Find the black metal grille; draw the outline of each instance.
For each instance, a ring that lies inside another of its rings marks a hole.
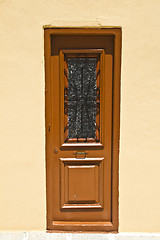
[[[77,138],[77,143],[81,137],[86,139],[91,138],[95,139],[96,137],[95,133],[96,127],[96,115],[99,110],[99,102],[97,102],[97,94],[99,95],[101,91],[97,87],[96,78],[97,78],[96,74],[97,58],[91,57],[72,57],[67,59],[68,74],[64,71],[68,81],[68,87],[64,89],[65,108],[64,111],[68,118],[68,139],[73,138]]]

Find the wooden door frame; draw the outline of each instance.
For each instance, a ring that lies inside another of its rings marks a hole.
[[[45,68],[45,117],[46,149],[46,185],[47,207],[47,229],[52,229],[51,222],[52,222],[51,205],[52,207],[51,199],[48,195],[51,184],[51,173],[52,163],[47,154],[53,152],[53,149],[46,143],[50,142],[51,136],[50,132],[51,124],[51,95],[50,91],[51,85],[50,66],[51,46],[51,41],[50,36],[53,35],[110,35],[114,36],[114,53],[113,86],[112,95],[113,93],[112,102],[112,157],[112,181],[111,185],[112,195],[112,205],[111,209],[112,215],[112,221],[107,224],[103,223],[100,228],[99,223],[98,223],[96,228],[96,222],[92,224],[94,225],[93,229],[98,231],[117,232],[118,230],[118,213],[119,215],[118,207],[118,203],[119,195],[118,191],[119,181],[119,146],[120,124],[120,87],[121,65],[121,41],[122,33],[121,28],[45,28],[44,30]],[[91,229],[84,225],[84,231]],[[76,232],[79,229],[78,224],[75,228]],[[50,206],[50,211],[48,210],[48,206]]]

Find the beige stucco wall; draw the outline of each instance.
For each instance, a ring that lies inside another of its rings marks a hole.
[[[120,170],[119,203],[119,232],[127,231],[138,232],[160,232],[160,190],[159,186],[160,178],[160,110],[160,95],[159,91],[160,83],[160,30],[160,0],[153,0],[98,0],[33,0],[0,0],[0,131],[0,231],[27,230],[45,230],[46,226],[45,169],[45,152],[44,109],[45,105],[44,98],[44,32],[43,25],[64,26],[122,26],[123,37],[122,58],[121,132],[120,145]]]

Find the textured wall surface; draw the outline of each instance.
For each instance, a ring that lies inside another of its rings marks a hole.
[[[45,80],[44,75],[44,33],[43,26],[47,25],[67,27],[76,26],[89,27],[121,26],[123,35],[122,60],[121,105],[120,170],[119,203],[119,232],[160,232],[160,192],[159,188],[160,156],[160,110],[160,96],[159,92],[160,82],[160,16],[159,12],[160,6],[160,1],[143,0],[139,1],[121,0],[58,0],[0,0],[0,110],[0,196],[0,231],[18,231],[45,230],[46,226],[45,171],[45,149],[44,110],[45,106],[44,95]]]

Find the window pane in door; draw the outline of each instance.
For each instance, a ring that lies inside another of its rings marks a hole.
[[[65,70],[64,68],[65,75],[64,104],[65,122],[65,126],[64,130],[65,134],[65,142],[99,142],[99,123],[100,99],[99,76],[100,71],[99,66],[99,56],[92,57],[79,55],[73,57],[67,56],[65,59]]]

